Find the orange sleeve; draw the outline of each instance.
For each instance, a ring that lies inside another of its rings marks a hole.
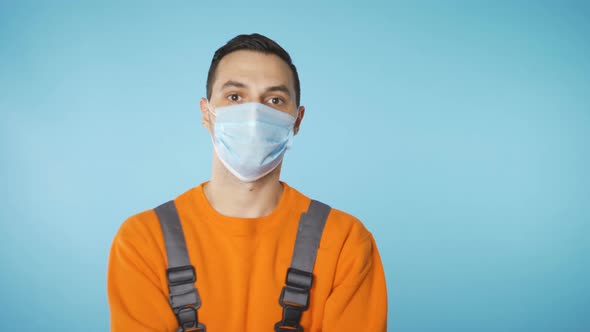
[[[358,331],[387,332],[387,296],[385,276],[379,253],[373,236],[369,233],[363,239],[352,244],[345,244],[341,252],[336,273],[334,287],[326,302],[322,328],[322,332]]]
[[[113,241],[109,256],[107,276],[107,290],[110,309],[110,323],[112,332],[174,331],[177,326],[175,317],[168,303],[167,293],[162,288],[162,279],[165,273],[159,273],[157,268],[163,259],[154,244],[153,240],[149,238],[149,232],[141,227],[144,220],[139,220],[132,217],[122,224]]]

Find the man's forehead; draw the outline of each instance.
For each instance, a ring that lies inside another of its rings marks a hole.
[[[273,86],[284,85],[293,90],[293,81],[290,67],[279,57],[273,54],[265,54],[260,52],[245,50],[239,50],[231,53],[222,58],[218,65],[215,77],[214,88],[219,89],[228,81],[240,82],[249,85],[258,85]]]

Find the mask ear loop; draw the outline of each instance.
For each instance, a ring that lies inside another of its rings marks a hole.
[[[213,114],[215,118],[215,122],[216,120],[216,113],[211,105],[209,100],[207,100],[207,106],[209,114],[209,121],[211,138],[214,145],[215,147],[214,140],[215,142],[214,137],[215,135],[214,130],[214,126],[213,122],[211,118],[211,114]]]
[[[297,108],[297,112],[295,116],[294,115],[295,120],[293,122],[293,132],[295,128],[295,126],[296,124],[298,119],[299,119],[300,112],[300,108],[298,106]]]
[[[300,111],[299,107],[297,107],[297,113],[294,117],[293,125],[292,129],[289,132],[289,136],[286,147],[286,150],[288,150],[292,149],[293,141],[295,134],[295,126],[299,117]]]
[[[213,114],[215,117],[216,115],[216,114],[210,104],[209,100],[207,100],[207,105],[209,112]]]

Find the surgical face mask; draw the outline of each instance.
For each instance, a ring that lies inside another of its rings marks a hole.
[[[209,109],[215,117],[212,139],[218,157],[227,169],[240,180],[246,182],[256,181],[269,173],[279,165],[283,158],[285,151],[291,147],[293,138],[293,130],[296,117],[263,104],[255,102],[219,107],[213,110],[209,104]]]

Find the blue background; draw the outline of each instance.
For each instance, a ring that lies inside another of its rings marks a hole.
[[[590,4],[582,1],[469,1],[317,3],[307,2],[161,2],[137,1],[115,2],[1,1],[0,6],[0,197],[3,203],[0,212],[0,331],[108,331],[109,317],[106,293],[106,264],[112,239],[124,218],[168,200],[209,178],[212,149],[207,132],[201,127],[198,101],[205,93],[206,73],[214,51],[237,34],[258,32],[273,38],[290,52],[300,72],[306,116],[283,168],[283,179],[307,195],[325,201],[360,218],[376,238],[385,267],[388,286],[390,331],[590,331],[590,41]]]

